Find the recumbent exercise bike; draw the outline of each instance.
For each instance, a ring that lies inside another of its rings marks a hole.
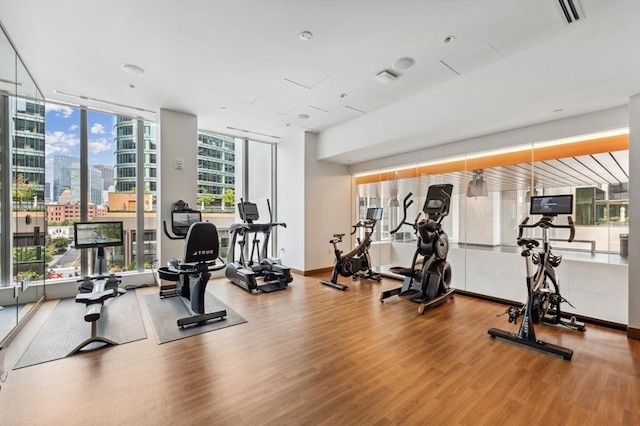
[[[371,261],[369,253],[369,249],[372,240],[371,237],[377,222],[382,219],[383,208],[379,207],[377,208],[367,208],[366,220],[359,222],[352,226],[353,230],[350,235],[355,234],[359,228],[363,228],[365,232],[364,238],[357,237],[357,241],[358,245],[352,250],[345,254],[338,248],[338,243],[342,243],[342,237],[346,234],[333,234],[334,238],[329,241],[333,246],[335,257],[331,280],[320,280],[320,283],[343,291],[347,290],[349,286],[338,283],[338,275],[345,277],[351,277],[353,282],[359,279],[371,280],[380,282],[382,276],[371,269]]]
[[[227,315],[226,310],[206,312],[205,303],[205,293],[207,284],[211,276],[211,272],[223,269],[226,265],[223,259],[219,257],[219,240],[217,230],[214,224],[209,222],[202,222],[200,211],[191,209],[181,200],[174,204],[171,214],[171,222],[172,234],[168,231],[166,221],[163,221],[164,234],[172,240],[185,239],[184,254],[182,261],[171,259],[166,267],[157,268],[160,279],[176,283],[175,286],[160,286],[160,298],[171,297],[179,297],[191,315],[177,319],[177,326],[182,327],[193,324],[201,325],[212,319],[224,320]]]
[[[580,331],[586,331],[584,324],[580,323],[573,317],[569,320],[563,319],[559,304],[566,301],[560,294],[559,285],[554,268],[560,265],[562,257],[552,254],[547,231],[551,228],[569,229],[570,233],[567,242],[572,242],[575,234],[575,227],[571,216],[567,217],[568,225],[558,225],[553,223],[553,218],[559,214],[572,214],[573,200],[573,195],[556,195],[554,196],[535,196],[531,198],[531,205],[530,214],[542,214],[542,218],[534,224],[528,225],[529,217],[524,218],[519,226],[517,244],[522,247],[521,255],[525,258],[526,270],[527,299],[523,307],[510,307],[507,311],[509,323],[516,323],[519,317],[523,318],[517,334],[494,328],[488,329],[488,334],[492,337],[499,337],[520,344],[561,356],[566,360],[570,360],[573,354],[573,350],[536,339],[534,325],[541,322],[554,325],[560,325]],[[542,242],[544,248],[536,253],[534,249],[540,245],[538,240],[531,238],[523,238],[524,228],[541,228],[543,233]],[[538,265],[535,273],[532,265]]]
[[[404,225],[412,226],[417,237],[417,245],[410,268],[398,267],[390,267],[390,272],[404,276],[403,286],[381,292],[379,298],[382,303],[387,298],[396,295],[419,304],[418,313],[423,314],[425,309],[435,307],[445,302],[453,296],[454,290],[450,285],[452,274],[450,265],[446,260],[449,249],[449,244],[447,234],[442,228],[442,221],[449,213],[453,185],[449,184],[430,185],[427,196],[421,212],[427,217],[420,219],[420,212],[413,223],[406,222],[407,211],[413,202],[411,192],[406,196],[403,202],[403,218],[397,228],[390,232],[394,234]]]

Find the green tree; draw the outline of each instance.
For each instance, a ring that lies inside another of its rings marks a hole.
[[[226,189],[223,194],[222,197],[223,205],[226,206],[228,205],[233,206],[235,203],[235,191],[232,189]]]
[[[15,201],[21,210],[24,202],[32,200],[37,193],[36,187],[36,183],[29,183],[22,173],[18,173],[14,179],[12,187],[13,187],[13,197],[14,203]]]
[[[207,192],[206,188],[201,188],[200,193],[197,198],[197,204],[199,205],[203,205],[207,207],[211,206],[214,202],[215,201],[215,197]]]
[[[64,237],[56,237],[58,238],[54,238],[51,242],[52,247],[53,247],[55,252],[58,253],[63,253],[66,249],[69,243],[68,239]]]

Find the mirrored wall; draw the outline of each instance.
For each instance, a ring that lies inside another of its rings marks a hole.
[[[47,234],[44,205],[45,185],[45,108],[43,96],[13,46],[5,31],[1,27],[0,42],[0,243],[0,341],[6,338],[44,296],[44,285],[32,285],[35,281],[44,282],[47,253],[45,247]]]
[[[604,133],[585,135],[551,141],[532,141],[528,144],[499,151],[470,153],[456,158],[447,158],[424,164],[356,176],[356,212],[363,219],[368,207],[384,207],[383,219],[378,223],[372,247],[372,261],[381,272],[393,275],[391,268],[395,266],[409,267],[416,248],[418,236],[411,225],[424,216],[423,209],[428,189],[431,185],[446,183],[453,184],[450,211],[441,223],[448,236],[450,246],[448,260],[452,267],[452,286],[466,292],[509,301],[524,301],[526,296],[525,269],[517,242],[519,224],[528,216],[531,223],[539,220],[540,215],[531,214],[531,197],[572,194],[571,214],[560,214],[554,217],[554,224],[567,225],[569,215],[575,225],[575,239],[570,243],[568,228],[550,229],[548,235],[554,254],[562,255],[562,264],[557,269],[562,294],[572,305],[561,306],[565,311],[619,324],[627,324],[628,250],[628,190],[629,172],[628,129],[618,129]],[[524,235],[541,240],[543,231],[525,229]],[[405,199],[413,201],[405,212]]]

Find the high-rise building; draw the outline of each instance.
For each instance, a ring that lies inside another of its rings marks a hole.
[[[231,137],[203,132],[198,132],[198,180],[197,185],[199,194],[211,194],[219,205],[226,189],[235,189],[235,139]],[[129,192],[136,187],[136,131],[137,121],[126,117],[117,117],[116,124],[116,149],[115,153],[116,163],[114,167],[114,181],[116,192]],[[145,192],[154,194],[157,188],[156,160],[156,127],[155,123],[144,122],[144,172]]]
[[[223,193],[228,189],[234,189],[235,185],[235,141],[233,137],[226,136],[203,132],[198,132],[198,195],[209,194],[213,195],[217,203],[221,202]]]
[[[112,186],[114,182],[114,170],[113,166],[107,165],[103,165],[98,165],[92,166],[100,170],[102,175],[103,183],[103,190],[108,190],[110,186]]]
[[[72,190],[71,183],[72,185],[72,170],[74,166],[78,168],[78,174],[79,172],[79,158],[71,156],[61,155],[54,156],[53,171],[53,190],[52,199],[57,202],[60,196],[64,190]],[[80,189],[78,185],[77,192]],[[79,182],[79,176],[78,178],[78,184]],[[77,196],[79,197],[79,191]]]
[[[13,181],[27,187],[33,187],[33,199],[26,200],[33,204],[43,207],[45,196],[45,107],[43,103],[34,102],[24,98],[13,98],[14,102],[10,102],[10,117],[14,117],[13,126],[14,143],[13,150]]]

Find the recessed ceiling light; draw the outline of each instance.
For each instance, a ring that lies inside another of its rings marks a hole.
[[[553,113],[563,112],[564,110],[560,108],[561,109],[557,109],[553,110]]]
[[[340,98],[346,98],[349,96],[345,93],[341,93],[343,94],[340,94]]]
[[[122,65],[121,66],[122,70],[130,74],[138,76],[142,76],[146,74],[146,71],[142,68],[136,65],[130,64],[124,64]]]
[[[393,63],[392,67],[397,70],[402,70],[407,69],[414,65],[416,61],[412,58],[408,57],[404,57],[397,60]]]
[[[227,107],[222,106],[221,105],[220,110],[227,110]]]
[[[443,39],[444,44],[445,43],[450,43],[454,41],[455,39],[455,37],[453,36],[448,36]]]
[[[313,38],[313,34],[311,32],[307,31],[302,31],[299,36],[301,40],[308,41],[312,39]]]
[[[298,117],[298,119],[305,120],[311,117],[307,114],[299,114]]]
[[[134,89],[137,87],[133,84],[129,84],[128,87],[132,89]]]

